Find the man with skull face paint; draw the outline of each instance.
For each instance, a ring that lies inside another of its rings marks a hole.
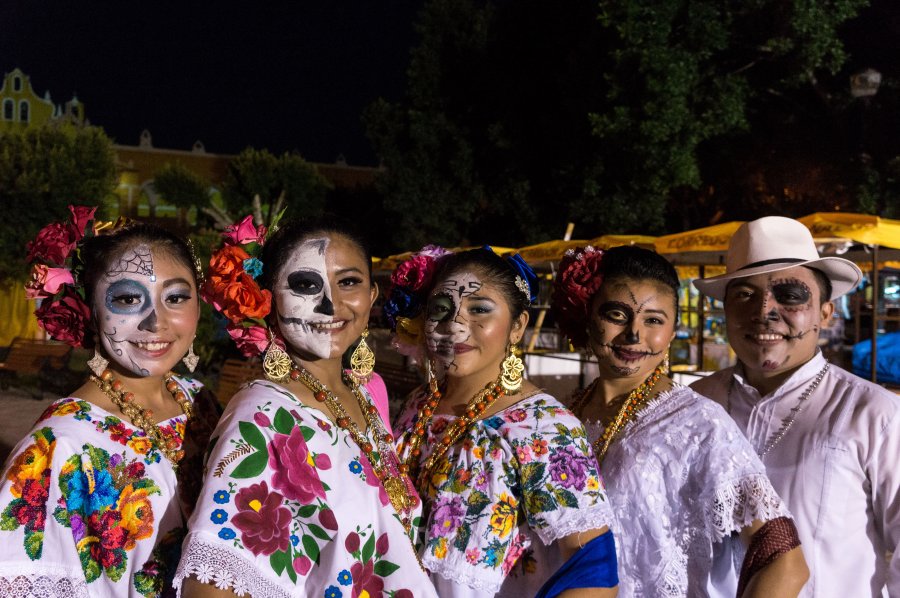
[[[812,576],[801,596],[818,597],[900,596],[900,471],[896,466],[900,448],[900,405],[895,395],[826,361],[817,345],[820,330],[828,324],[834,308],[832,301],[857,287],[862,274],[852,262],[836,257],[820,258],[810,231],[802,224],[789,218],[767,217],[741,225],[730,242],[724,275],[693,282],[701,292],[725,302],[726,326],[730,343],[738,357],[738,363],[692,384],[693,389],[723,404],[764,460],[769,478],[793,513]]]

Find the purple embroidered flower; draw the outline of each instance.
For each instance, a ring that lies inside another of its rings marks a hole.
[[[431,536],[436,537],[443,537],[450,536],[461,525],[463,517],[466,512],[466,508],[460,496],[455,496],[451,498],[442,497],[435,503],[432,517]]]
[[[577,490],[581,490],[584,486],[587,475],[587,460],[585,456],[577,451],[571,446],[565,446],[553,453],[550,457],[550,462],[549,466],[551,479],[565,488],[573,487]]]
[[[87,529],[83,520],[79,514],[71,514],[70,522],[73,538],[77,545],[86,535]]]

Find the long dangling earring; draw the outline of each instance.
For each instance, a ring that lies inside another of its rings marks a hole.
[[[426,356],[424,359],[424,364],[426,379],[426,383],[428,386],[431,393],[432,394],[439,390],[440,383],[437,377],[435,364],[430,356]]]
[[[522,385],[523,381],[524,363],[516,354],[515,347],[510,343],[507,356],[501,364],[501,370],[500,384],[506,390],[508,394],[514,394],[518,392]]]
[[[375,364],[375,354],[366,342],[369,332],[367,327],[363,332],[360,340],[350,357],[351,375],[355,380],[361,384],[365,384],[370,380]]]
[[[182,361],[189,372],[193,373],[195,370],[199,362],[199,358],[194,352],[193,341],[187,354],[183,357]]]
[[[292,361],[289,355],[276,342],[273,333],[269,330],[270,341],[265,353],[263,361],[263,368],[266,378],[273,382],[280,383],[285,381],[290,373],[292,365]]]
[[[94,355],[87,363],[92,372],[98,377],[101,377],[108,365],[109,361],[103,357],[99,350],[99,344],[95,344],[95,350]],[[95,343],[97,343],[97,339],[95,339]]]
[[[664,373],[667,374],[670,372],[670,356],[668,348],[667,350],[664,359],[662,363],[662,368]]]

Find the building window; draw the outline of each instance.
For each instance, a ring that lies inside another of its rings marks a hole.
[[[19,120],[26,123],[29,122],[29,105],[27,101],[21,100],[19,108]]]
[[[13,91],[18,92],[22,90],[22,84],[21,77],[17,76],[13,78]]]
[[[3,103],[3,116],[4,120],[14,120],[14,104],[13,100],[9,99],[5,99]]]

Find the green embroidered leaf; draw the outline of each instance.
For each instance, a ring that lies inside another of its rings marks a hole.
[[[276,431],[282,434],[289,435],[295,424],[295,419],[287,410],[282,407],[279,407],[274,418],[274,427]]]
[[[554,489],[554,495],[559,504],[567,507],[578,508],[578,501],[575,495],[571,492],[564,488],[559,487]]]
[[[113,582],[118,582],[127,569],[127,558],[126,551],[122,548],[118,548],[113,551],[120,557],[118,565],[106,568],[106,574]]]
[[[459,550],[464,551],[469,541],[471,534],[471,529],[469,524],[465,523],[458,528],[453,546]]]
[[[399,565],[393,563],[385,560],[381,560],[374,565],[374,573],[381,577],[386,577],[390,575],[394,572],[399,569]]]
[[[361,554],[361,559],[363,564],[367,563],[372,557],[374,553],[375,545],[375,534],[372,532],[363,547]]]
[[[265,437],[256,425],[250,422],[242,421],[238,423],[239,429],[242,436],[250,445],[259,451],[265,451],[267,447]]]
[[[293,565],[292,561],[285,569],[288,575],[292,582],[296,584],[297,580],[297,574],[293,566]]]
[[[0,516],[0,530],[9,531],[16,530],[19,526],[17,519],[11,516],[11,512],[15,508],[17,504],[25,502],[20,498],[12,500]]]
[[[279,550],[274,552],[270,556],[270,565],[277,576],[281,576],[286,568],[292,568],[290,556],[287,552]]]
[[[315,434],[315,430],[307,426],[300,426],[303,436],[304,440],[308,442]]]
[[[553,496],[546,492],[539,490],[526,493],[526,508],[529,513],[539,513],[554,511],[556,506]]]
[[[94,581],[100,576],[101,572],[99,563],[93,560],[90,553],[90,544],[85,544],[79,551],[79,556],[87,584]]]
[[[161,494],[161,490],[156,483],[152,478],[144,478],[133,483],[133,488],[136,490],[142,489],[146,489],[150,495],[157,494]]]
[[[44,532],[40,531],[36,531],[30,533],[26,532],[25,537],[24,545],[26,553],[30,558],[32,560],[38,560],[41,556],[44,536]]]
[[[90,458],[92,464],[95,469],[107,469],[109,461],[109,453],[103,449],[86,443],[82,448],[86,451]]]
[[[309,524],[309,531],[318,538],[329,542],[332,538],[324,529],[319,526],[315,524]]]
[[[65,527],[71,527],[70,515],[67,509],[60,507],[58,507],[54,510],[53,515],[54,519],[61,525]]]
[[[542,462],[535,462],[531,463],[522,464],[520,471],[520,477],[522,480],[523,486],[527,489],[537,487],[541,482],[544,477],[546,466],[546,464]]]
[[[317,564],[320,556],[320,550],[314,538],[310,535],[304,534],[301,539],[303,547],[308,557]]]
[[[258,451],[243,459],[230,475],[234,478],[252,478],[257,476],[265,470],[268,462],[268,453],[264,451]]]
[[[490,502],[489,498],[483,493],[476,490],[471,493],[467,499],[468,507],[466,515],[469,516],[479,515]]]
[[[306,505],[298,509],[298,516],[303,518],[307,518],[314,514],[318,509],[317,505]]]

